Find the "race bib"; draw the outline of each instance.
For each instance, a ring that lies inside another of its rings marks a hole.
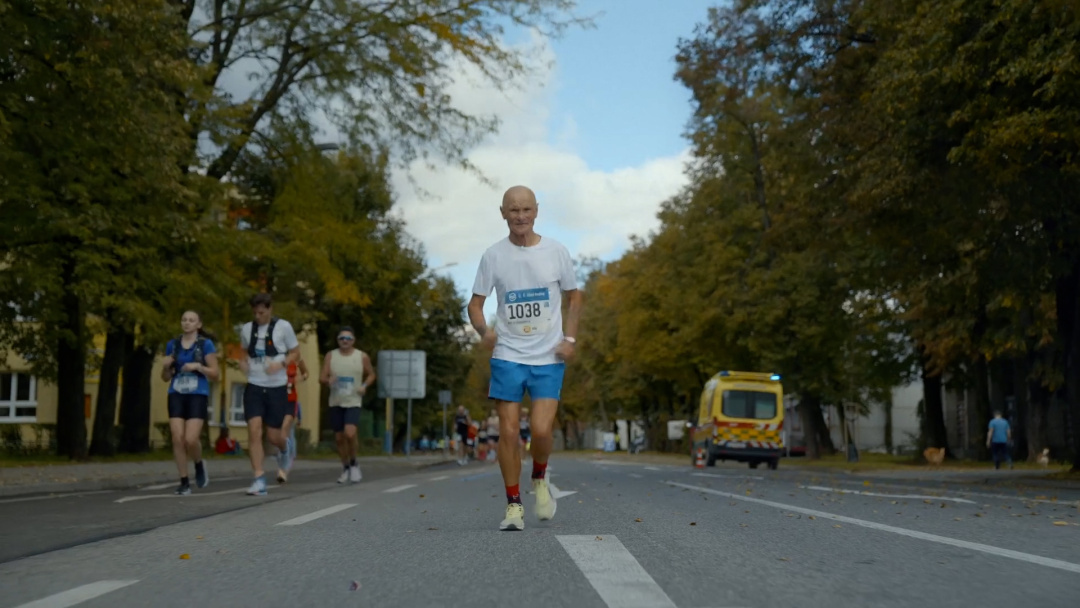
[[[349,397],[355,393],[355,383],[353,377],[338,377],[336,382],[335,389],[336,394],[340,397]]]
[[[176,393],[185,394],[191,393],[197,390],[199,382],[197,374],[187,373],[182,373],[173,380],[173,388]]]
[[[547,333],[551,328],[553,313],[549,287],[520,290],[506,292],[504,303],[506,311],[506,323],[511,333],[522,336],[528,336]]]

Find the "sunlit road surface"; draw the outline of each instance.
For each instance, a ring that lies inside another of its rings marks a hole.
[[[955,607],[1029,605],[1041,608],[1076,606],[1080,596],[1080,492],[982,490],[961,484],[858,480],[782,467],[777,472],[732,465],[707,468],[556,454],[551,463],[559,510],[552,521],[538,522],[532,512],[533,496],[526,496],[526,529],[522,532],[498,532],[506,500],[496,465],[486,463],[367,475],[359,485],[336,486],[337,469],[313,470],[262,499],[243,495],[245,480],[223,480],[189,497],[168,496],[168,489],[107,492],[0,504],[0,537],[6,547],[17,538],[22,550],[10,550],[0,568],[0,608],[151,606],[330,606],[415,607],[460,606],[680,608],[890,606]],[[87,543],[77,541],[94,525],[115,528],[118,520],[147,522],[128,533]],[[66,521],[71,525],[72,542],[59,543]],[[530,488],[526,464],[521,489]],[[53,543],[34,546],[38,535]]]

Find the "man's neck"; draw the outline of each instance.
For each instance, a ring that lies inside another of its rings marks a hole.
[[[354,351],[356,347],[352,347],[344,348],[346,347],[341,347],[340,346],[339,351],[342,355],[347,356],[351,355]]]
[[[511,232],[509,236],[510,243],[520,247],[531,247],[540,243],[541,236],[534,232],[519,236]]]

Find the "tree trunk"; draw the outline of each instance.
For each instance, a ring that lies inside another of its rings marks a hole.
[[[121,329],[115,328],[107,334],[104,354],[99,375],[99,387],[90,450],[90,455],[101,456],[112,456],[116,450],[115,426],[118,390],[118,375],[124,361],[127,332]]]
[[[155,355],[154,350],[145,344],[128,349],[123,369],[124,373],[121,400],[121,427],[120,451],[128,453],[144,453],[150,451],[151,391],[151,376]]]
[[[921,372],[924,396],[924,414],[922,434],[927,447],[945,448],[947,458],[955,457],[948,445],[947,428],[945,422],[941,377],[932,373],[928,367],[929,361],[925,356],[921,361],[922,367]]]
[[[884,423],[884,444],[888,454],[893,454],[894,448],[893,431],[894,433],[893,422],[893,408],[894,404],[891,394],[884,403],[885,422]]]
[[[1080,258],[1073,262],[1069,273],[1058,281],[1056,292],[1056,303],[1058,323],[1058,334],[1064,359],[1064,369],[1067,416],[1070,423],[1066,433],[1070,446],[1073,473],[1080,471]]]
[[[86,338],[85,321],[82,304],[77,294],[73,293],[75,262],[70,257],[64,262],[63,271],[65,290],[62,300],[64,333],[57,342],[58,379],[57,430],[57,454],[75,460],[84,460],[87,454],[84,392],[85,388]]]
[[[1027,378],[1029,373],[1028,368],[1028,360],[1025,353],[1013,359],[1011,369],[1016,423],[1013,429],[1013,434],[1015,441],[1015,453],[1019,458],[1026,454],[1029,461],[1035,459],[1029,446],[1030,432],[1030,408],[1029,404]]]
[[[803,395],[797,407],[803,427],[804,439],[806,446],[806,454],[808,459],[817,459],[824,455],[830,455],[836,452],[823,417],[820,398],[813,395]]]
[[[975,441],[978,458],[984,460],[990,457],[989,450],[986,444],[985,438],[992,415],[989,388],[989,368],[985,356],[981,355],[976,356],[974,363],[975,397],[975,431],[973,437]]]

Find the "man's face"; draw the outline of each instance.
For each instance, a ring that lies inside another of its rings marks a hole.
[[[270,322],[272,315],[272,308],[264,305],[256,305],[252,310],[256,321],[258,325],[265,325]]]
[[[459,415],[463,415],[465,413],[465,409],[463,406],[459,406],[458,409],[458,413]]]
[[[518,236],[524,236],[532,233],[535,221],[538,214],[537,202],[530,200],[524,200],[520,197],[503,203],[501,211],[503,217],[507,222],[509,228],[512,233]]]

